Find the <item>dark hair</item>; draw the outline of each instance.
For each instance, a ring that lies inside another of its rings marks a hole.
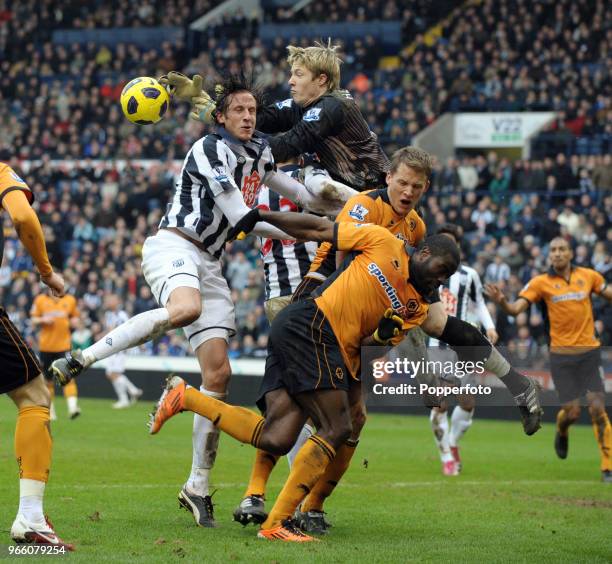
[[[216,108],[213,113],[215,121],[218,125],[218,115],[226,112],[231,102],[232,96],[239,92],[247,92],[253,95],[258,108],[263,104],[263,93],[261,88],[256,84],[252,74],[248,77],[242,72],[240,73],[227,76],[221,83],[215,85],[214,92],[210,92],[211,97],[215,100]]]
[[[455,224],[449,223],[444,223],[436,230],[436,234],[446,234],[452,236],[455,240],[458,245],[460,245],[462,240],[463,231],[461,227]]]
[[[450,258],[457,267],[460,262],[460,251],[458,245],[446,235],[441,234],[429,235],[418,245],[417,249],[420,250],[426,247],[430,250],[432,256]]]

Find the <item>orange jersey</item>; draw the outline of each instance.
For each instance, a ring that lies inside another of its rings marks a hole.
[[[387,187],[358,194],[348,200],[336,219],[336,222],[370,223],[384,227],[397,237],[407,242],[412,246],[416,246],[425,236],[426,227],[424,222],[417,212],[413,210],[405,217],[396,214],[389,201]],[[331,243],[325,242],[320,245],[318,249],[307,276],[323,280],[336,270],[335,251]]]
[[[71,338],[70,319],[79,316],[76,299],[70,295],[66,295],[61,298],[57,298],[44,294],[40,294],[34,300],[31,312],[32,317],[53,317],[53,323],[40,325],[39,346],[41,352],[62,352],[69,351],[71,347]]]
[[[560,347],[596,347],[601,343],[596,339],[591,298],[592,291],[598,294],[605,290],[606,284],[602,275],[591,269],[572,266],[569,281],[556,274],[552,269],[547,273],[535,277],[519,292],[519,297],[526,299],[531,303],[544,302],[549,320],[551,348]]]
[[[390,307],[404,319],[403,330],[406,331],[421,324],[426,319],[429,304],[409,282],[409,267],[410,257],[404,243],[385,228],[370,224],[342,222],[335,224],[334,246],[339,250],[360,251],[342,272],[337,272],[337,276],[315,301],[329,322],[338,341],[345,362],[353,377],[359,378],[361,342],[374,333],[386,310]],[[399,344],[403,337],[402,333],[392,340],[393,345]]]
[[[24,192],[30,203],[34,202],[34,196],[27,184],[17,175],[11,167],[3,163],[0,163],[0,210],[4,209],[2,203],[5,195],[14,190],[20,190]],[[4,243],[4,235],[1,226],[1,218],[0,221],[0,264],[2,263]]]

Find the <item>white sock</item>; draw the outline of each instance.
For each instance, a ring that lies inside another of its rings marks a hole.
[[[315,430],[313,427],[306,423],[301,430],[299,435],[294,445],[287,455],[289,466],[291,468],[296,457],[299,451],[309,438],[310,436],[314,434]]]
[[[449,443],[451,447],[456,447],[462,437],[472,424],[474,410],[470,411],[466,411],[458,405],[454,409],[451,418],[451,427]]]
[[[141,391],[140,390],[140,389],[135,386],[127,377],[126,375],[122,374],[118,377],[121,381],[127,392],[131,395],[133,395]]]
[[[137,315],[115,328],[97,342],[82,351],[85,368],[88,367],[96,361],[101,360],[127,349],[147,342],[165,333],[172,328],[169,319],[169,314],[167,308],[158,308]]]
[[[219,429],[213,425],[212,421],[194,413],[194,418],[192,438],[193,453],[191,473],[186,483],[186,486],[189,492],[202,496],[209,495],[209,479],[210,471],[214,464],[216,457],[220,433]],[[219,393],[210,391],[201,386],[200,391],[204,394],[222,401],[226,398],[226,393]]]
[[[447,412],[439,412],[432,408],[430,415],[430,419],[435,441],[438,448],[442,463],[454,460],[454,459],[450,450],[449,437],[449,428]]]
[[[50,420],[56,420],[57,418],[54,401],[51,401],[50,406]]]
[[[20,479],[20,497],[18,513],[23,515],[27,521],[38,524],[44,524],[45,520],[43,510],[43,499],[46,483],[40,481],[28,479]]]
[[[69,396],[71,397],[66,397],[66,401],[69,414],[70,413],[72,413],[78,410],[78,397],[76,396]]]
[[[121,379],[121,375],[113,380],[111,382],[117,395],[119,402],[128,402],[127,390],[124,384]]]

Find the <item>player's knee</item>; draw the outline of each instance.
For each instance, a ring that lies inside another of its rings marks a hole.
[[[204,381],[204,384],[207,389],[216,390],[225,390],[230,379],[231,375],[231,366],[228,358],[224,357],[217,365],[210,369],[206,370]]]
[[[571,405],[564,408],[565,410],[567,419],[572,423],[578,420],[580,416],[581,411],[581,407],[578,405]]]
[[[31,406],[50,407],[51,399],[50,394],[45,381],[42,375],[10,393],[10,396],[16,404],[18,408]]]
[[[359,437],[361,431],[365,425],[367,418],[367,414],[365,409],[363,405],[358,405],[351,408],[352,437],[350,437],[355,439]]]
[[[458,398],[458,403],[461,408],[466,411],[470,411],[470,412],[474,410],[476,405],[475,398],[472,396],[460,396],[462,397]]]
[[[350,439],[353,432],[352,422],[350,418],[341,418],[343,419],[336,422],[331,426],[322,428],[317,431],[317,434],[326,441],[331,444],[333,448],[337,450],[343,444]]]
[[[278,456],[282,456],[288,454],[295,443],[296,437],[279,436],[275,434],[266,435],[264,431],[257,448]]]
[[[193,323],[200,317],[202,309],[201,302],[192,301],[194,302],[186,302],[168,305],[169,317],[171,324],[175,327],[184,327]]]

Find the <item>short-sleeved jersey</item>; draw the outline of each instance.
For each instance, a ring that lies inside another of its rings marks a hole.
[[[426,227],[424,222],[417,212],[413,210],[405,217],[400,216],[394,211],[389,199],[387,187],[362,193],[350,198],[336,218],[336,222],[370,223],[384,227],[397,237],[414,247],[425,237]],[[320,245],[312,264],[308,276],[316,279],[325,280],[330,274],[336,270],[336,262],[335,249],[331,243],[325,242]]]
[[[341,222],[335,224],[334,244],[339,250],[358,251],[346,266],[315,300],[329,322],[339,343],[346,366],[357,379],[360,367],[360,350],[362,340],[373,334],[386,310],[391,307],[404,321],[403,332],[419,325],[425,320],[429,307],[428,301],[420,295],[410,282],[409,277],[410,247],[383,227],[364,223]],[[391,342],[394,346],[404,338],[401,334]]]
[[[2,210],[2,202],[5,195],[14,190],[20,190],[24,192],[30,203],[34,202],[34,195],[24,180],[19,177],[11,167],[3,163],[0,163],[0,210]],[[2,262],[4,246],[4,238],[2,230],[0,228],[0,266]]]
[[[35,299],[32,306],[31,315],[35,317],[49,316],[55,318],[52,324],[40,326],[39,343],[39,348],[41,352],[50,353],[70,351],[71,345],[71,338],[70,319],[79,315],[76,299],[70,295],[66,295],[61,298],[57,298],[43,294],[39,294]]]
[[[532,303],[543,301],[550,326],[550,342],[551,348],[562,347],[597,347],[600,343],[595,334],[591,297],[591,293],[600,293],[607,287],[603,276],[594,270],[581,267],[571,267],[569,281],[558,275],[552,269],[547,273],[535,277],[518,293],[520,297]]]

